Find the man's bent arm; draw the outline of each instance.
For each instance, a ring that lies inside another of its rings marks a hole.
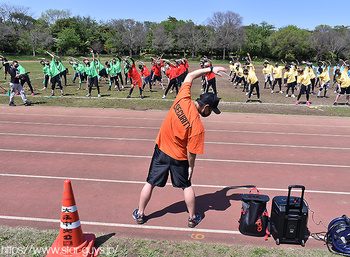
[[[228,70],[223,67],[209,67],[207,68],[199,69],[191,72],[189,73],[188,74],[185,79],[184,82],[191,82],[195,79],[207,73],[213,72],[216,76],[217,75],[221,76],[220,72],[228,72],[226,71]]]
[[[196,156],[197,155],[189,152],[188,154],[189,170],[189,180],[191,180],[192,176],[195,163]]]

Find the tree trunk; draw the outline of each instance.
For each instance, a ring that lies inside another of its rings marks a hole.
[[[226,47],[225,49],[224,47],[223,52],[223,60],[225,60]]]

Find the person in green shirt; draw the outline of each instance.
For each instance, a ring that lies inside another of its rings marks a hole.
[[[107,80],[108,76],[107,71],[106,69],[100,61],[100,58],[98,52],[96,52],[98,58],[96,66],[97,66],[99,78],[99,83],[102,76],[105,80],[105,84],[107,84]]]
[[[110,78],[110,82],[109,91],[114,81],[115,83],[115,88],[117,88],[119,92],[120,90],[121,92],[119,84],[118,73],[117,69],[118,69],[117,65],[117,61],[115,59],[111,59],[113,60],[110,60],[110,72],[109,70]]]
[[[46,60],[45,59],[44,57],[43,60],[40,61],[40,64],[43,65],[44,81],[43,80],[44,86],[43,90],[44,89],[47,89],[47,86],[50,79],[50,62]]]
[[[59,61],[56,56],[46,51],[46,53],[52,57],[52,60],[50,64],[51,83],[52,87],[51,85],[52,92],[51,96],[55,96],[54,92],[56,84],[56,82],[61,91],[61,96],[65,95],[64,94],[63,92],[63,88],[60,75],[61,73],[58,67],[59,63]]]
[[[75,83],[76,78],[80,77],[79,76],[77,69],[78,67],[78,63],[75,61],[69,61],[70,66],[71,65],[74,72],[74,76],[72,80],[73,83]],[[68,58],[71,59],[71,57]]]
[[[30,78],[29,77],[28,72],[26,72],[26,71],[19,63],[18,69],[19,73],[23,75],[20,76],[20,82],[23,88],[23,86],[26,82],[27,83],[30,89],[31,93],[31,95],[34,95],[33,87],[32,87]]]
[[[120,78],[121,86],[122,84],[122,89],[124,89],[124,84],[122,76],[122,68],[121,64],[122,60],[117,53],[116,57],[118,58],[118,62],[117,60],[115,64],[116,65],[116,69],[118,81]]]
[[[78,59],[71,57],[68,58],[72,59],[77,65],[76,72],[78,73],[79,77],[79,86],[77,90],[79,90],[81,89],[81,85],[83,81],[87,81],[87,76],[86,69],[83,63],[78,60]]]
[[[98,93],[98,97],[101,97],[100,90],[98,82],[98,74],[95,63],[95,57],[94,52],[91,48],[91,54],[92,52],[93,60],[90,62],[87,58],[84,60],[85,66],[86,64],[86,69],[88,77],[88,84],[89,92],[87,96],[87,97],[91,97],[91,93],[93,85],[95,85],[97,89]]]

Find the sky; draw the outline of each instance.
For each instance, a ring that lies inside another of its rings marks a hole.
[[[97,21],[102,21],[106,22],[112,19],[133,19],[136,21],[145,21],[160,22],[165,20],[170,16],[174,17],[179,20],[191,20],[198,25],[205,25],[208,18],[212,17],[215,12],[222,12],[231,11],[240,15],[243,19],[243,25],[258,24],[264,21],[278,29],[290,25],[295,25],[299,28],[313,30],[316,26],[325,24],[332,26],[340,25],[349,26],[350,24],[349,14],[350,8],[350,1],[346,0],[341,2],[340,6],[334,7],[334,1],[324,0],[290,0],[286,1],[280,0],[212,0],[175,0],[177,1],[143,0],[107,0],[101,1],[93,0],[58,0],[54,1],[42,0],[13,0],[4,2],[0,0],[0,4],[7,3],[18,6],[29,7],[34,18],[39,18],[42,12],[49,9],[70,10],[73,16],[79,15],[85,17],[89,16]]]

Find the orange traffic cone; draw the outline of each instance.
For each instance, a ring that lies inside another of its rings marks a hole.
[[[72,189],[70,180],[65,180],[64,185],[62,205],[61,218],[60,229],[60,233],[56,239],[52,246],[47,252],[47,256],[71,256],[94,257],[98,255],[99,251],[94,248],[94,244],[96,239],[94,234],[83,234],[81,227],[78,213]]]

